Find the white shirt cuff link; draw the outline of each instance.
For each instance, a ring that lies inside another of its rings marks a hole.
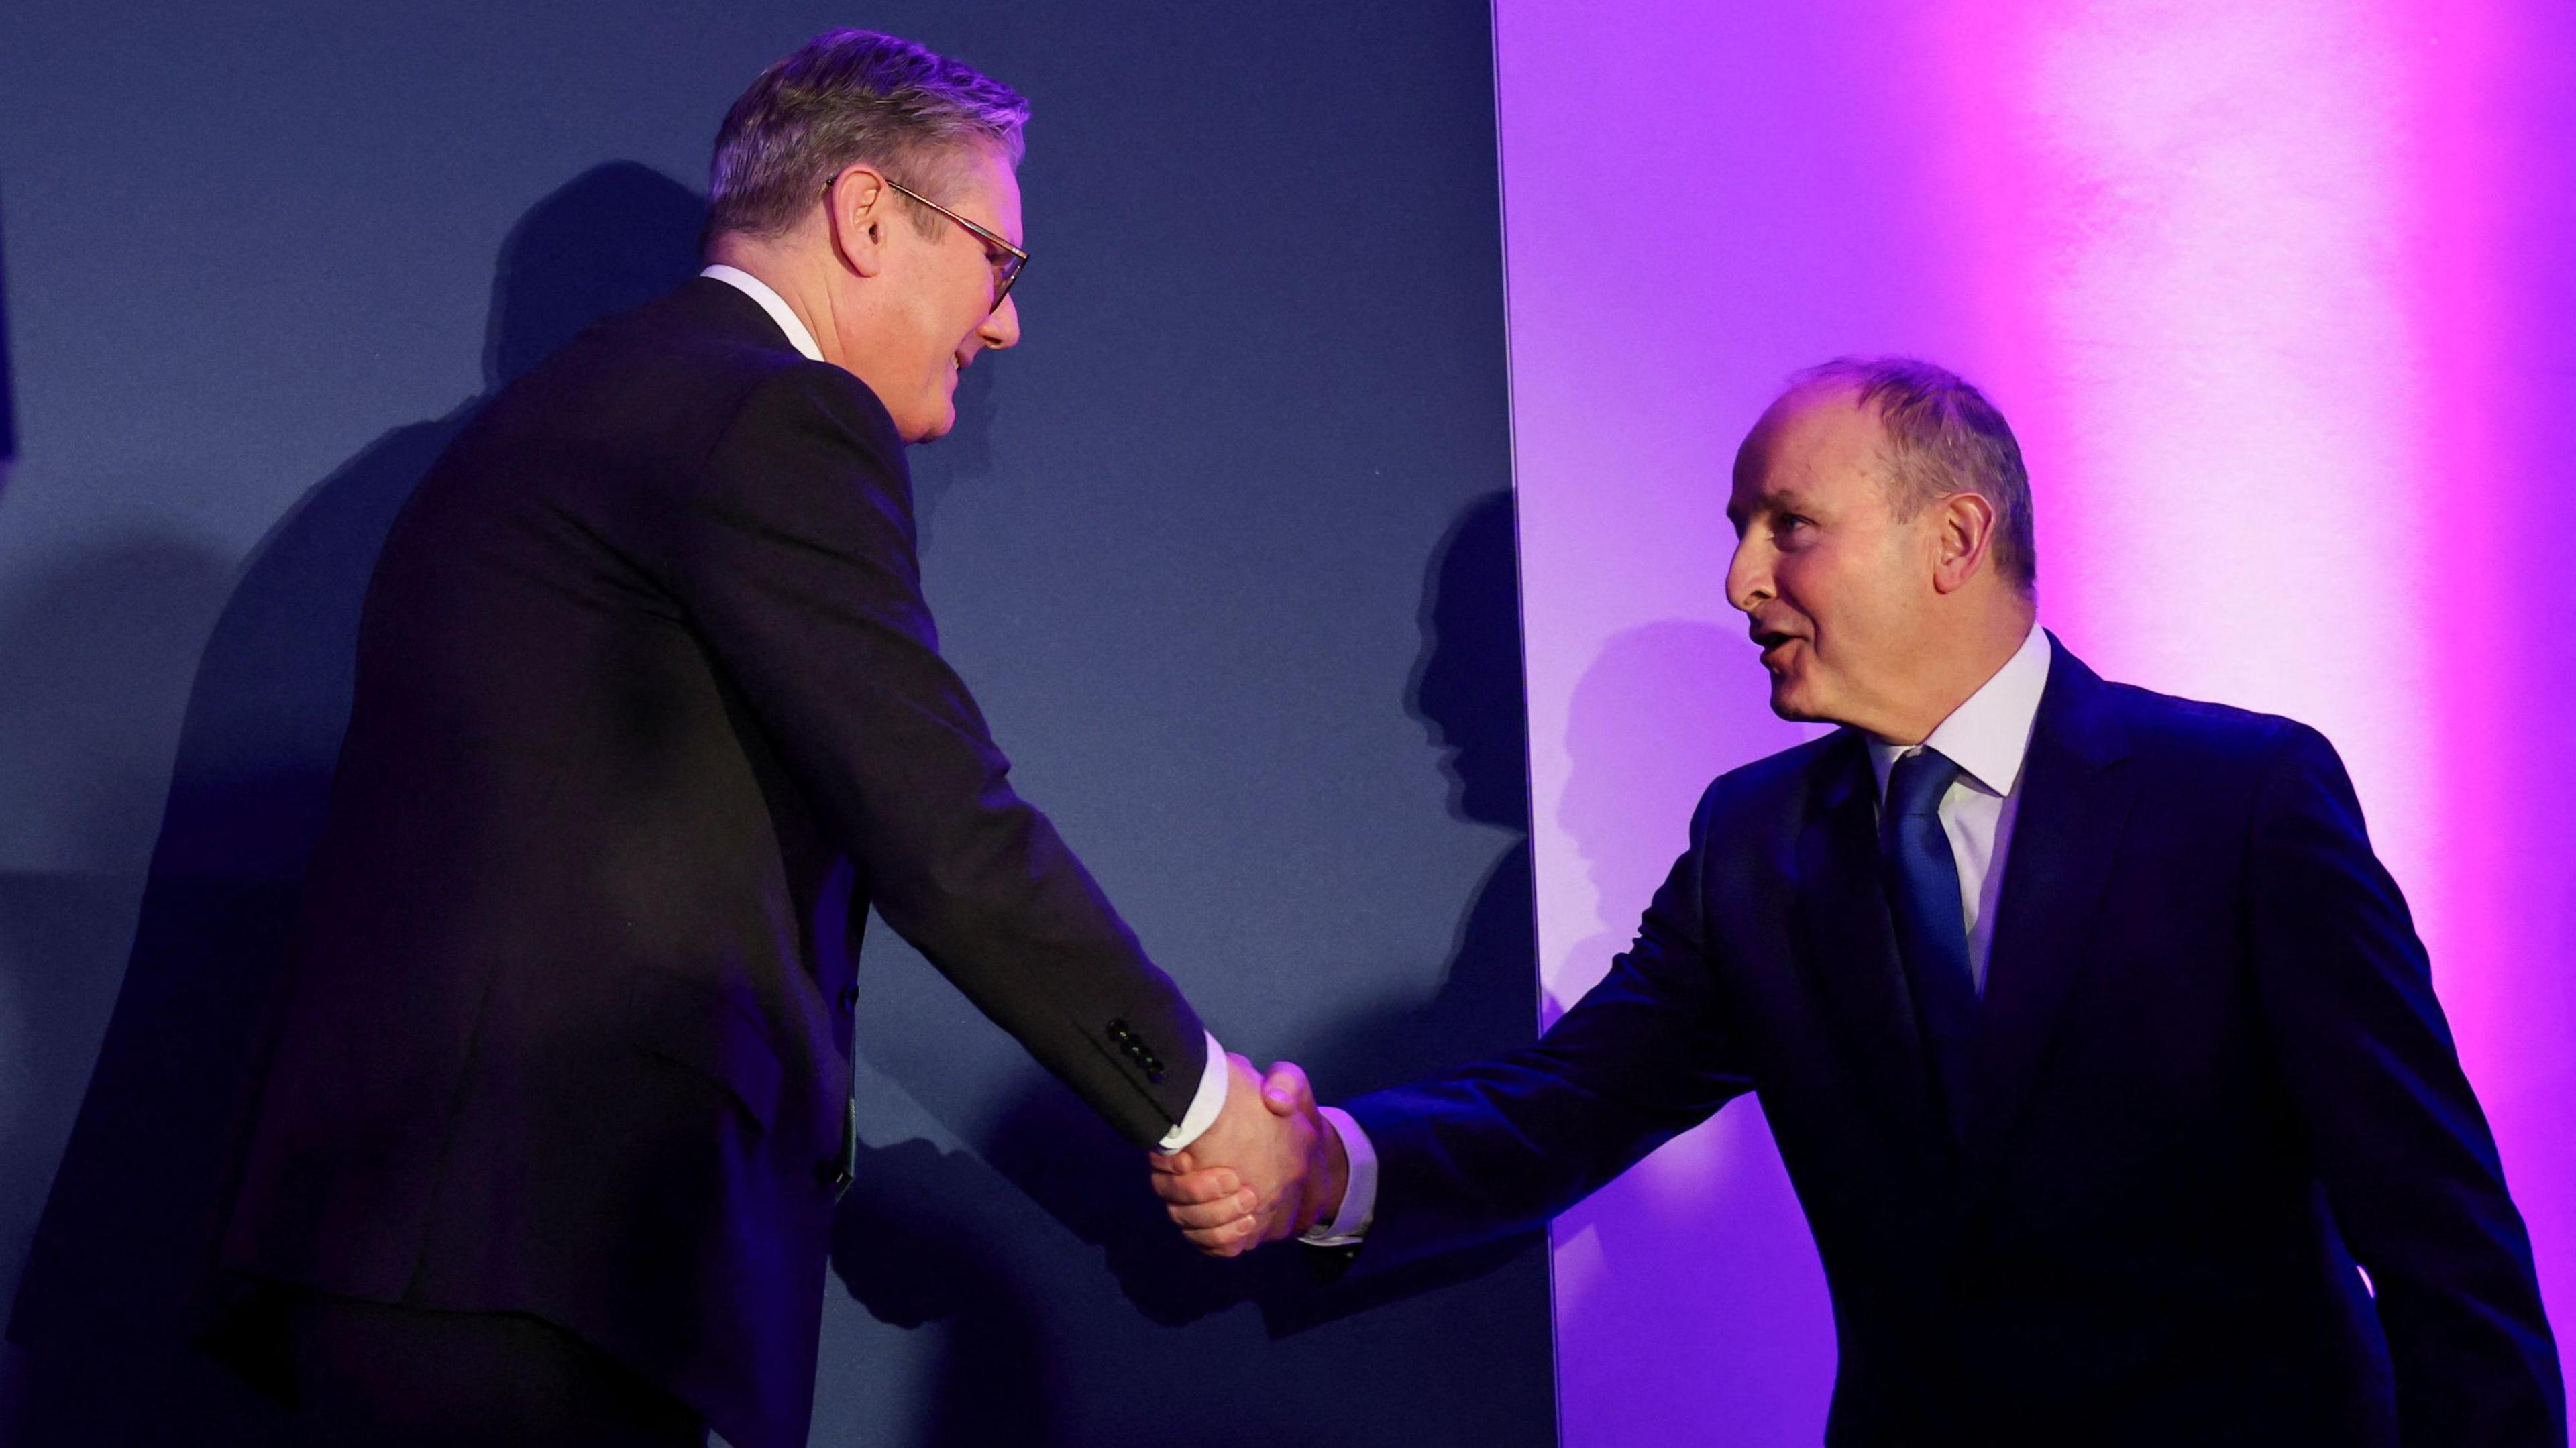
[[[1156,1150],[1167,1154],[1182,1151],[1211,1127],[1222,1111],[1227,1098],[1230,1074],[1227,1054],[1211,1032],[1206,1037],[1206,1063],[1200,1083],[1185,1116],[1157,1143]]]
[[[1302,1242],[1319,1247],[1351,1246],[1361,1241],[1373,1219],[1378,1173],[1377,1157],[1367,1135],[1346,1111],[1328,1105],[1319,1109],[1340,1135],[1346,1154],[1348,1167],[1346,1189],[1341,1204],[1328,1223],[1320,1223],[1299,1238]]]

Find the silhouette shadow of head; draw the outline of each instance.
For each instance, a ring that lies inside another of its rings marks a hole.
[[[1628,930],[1687,843],[1687,825],[1696,802],[1721,768],[1799,743],[1808,731],[1770,711],[1766,681],[1741,630],[1695,620],[1662,620],[1625,631],[1609,639],[1577,684],[1568,713],[1567,746],[1571,767],[1557,817],[1586,863],[1604,930],[1576,949],[1588,959],[1604,960],[1627,944]]]
[[[1526,833],[1530,830],[1527,715],[1517,574],[1516,514],[1508,491],[1481,497],[1464,512],[1438,547],[1426,585],[1422,614],[1424,647],[1408,690],[1410,712],[1431,728],[1433,745],[1446,749],[1441,766],[1452,782],[1452,812],[1456,817]]]
[[[1507,491],[1481,495],[1460,513],[1432,555],[1418,617],[1423,645],[1405,692],[1407,710],[1423,725],[1449,782],[1452,818],[1505,831],[1500,853],[1458,923],[1441,988],[1429,1002],[1412,1008],[1367,1007],[1335,1025],[1304,1060],[1321,1093],[1344,1094],[1405,1081],[1525,1042],[1530,1034],[1535,957],[1527,719],[1513,498]]]
[[[699,234],[705,219],[705,200],[685,186],[640,163],[620,161],[592,167],[539,202],[514,225],[500,249],[488,318],[483,364],[487,387],[495,389],[517,379],[598,319],[661,295],[699,270]]]
[[[1158,1325],[1181,1326],[1246,1301],[1257,1303],[1271,1337],[1300,1332],[1357,1310],[1481,1276],[1516,1258],[1538,1271],[1529,1237],[1384,1275],[1352,1290],[1326,1283],[1301,1248],[1277,1247],[1226,1262],[1203,1258],[1186,1247],[1148,1190],[1142,1156],[1061,1085],[1031,1071],[1026,1085],[988,1129],[973,1134],[975,1161],[915,1142],[867,1153],[835,1224],[835,1271],[878,1320],[908,1326],[926,1290],[962,1324],[987,1318],[986,1327],[952,1337],[946,1374],[998,1398],[1020,1391],[1007,1349],[1027,1334],[1026,1284],[995,1280],[999,1234],[1024,1230],[1027,1203],[1103,1254],[1126,1302]],[[1402,695],[1408,712],[1424,723],[1451,785],[1451,816],[1510,832],[1498,844],[1499,857],[1460,920],[1442,988],[1429,1003],[1360,1010],[1291,1052],[1312,1067],[1320,1091],[1381,1085],[1527,1040],[1532,1022],[1535,946],[1528,850],[1527,740],[1511,497],[1503,491],[1475,499],[1430,558],[1419,621],[1424,645]],[[1179,1336],[1170,1345],[1172,1371],[1185,1373],[1193,1352],[1219,1352],[1221,1339]],[[1282,1387],[1276,1422],[1294,1421],[1294,1392]]]
[[[430,465],[488,397],[596,319],[665,292],[693,274],[704,203],[686,187],[639,164],[618,161],[586,171],[527,211],[500,247],[484,345],[485,391],[439,417],[390,430],[307,491],[251,553],[199,659],[124,980],[27,1263],[9,1332],[40,1364],[27,1429],[68,1440],[145,1441],[154,1424],[189,1422],[189,1442],[221,1436],[200,1421],[232,1387],[185,1345],[215,1300],[211,1252],[244,1105],[255,1090],[263,1015],[294,924],[306,860],[318,836],[352,692],[357,621],[369,574],[397,513]]]

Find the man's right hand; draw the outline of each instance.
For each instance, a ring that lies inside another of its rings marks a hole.
[[[1292,1062],[1275,1063],[1266,1081],[1255,1077],[1248,1058],[1229,1055],[1230,1080],[1226,1106],[1215,1124],[1185,1151],[1153,1157],[1153,1187],[1184,1236],[1204,1253],[1229,1257],[1303,1232],[1337,1212],[1347,1186],[1347,1155],[1338,1133],[1319,1111],[1305,1073]]]

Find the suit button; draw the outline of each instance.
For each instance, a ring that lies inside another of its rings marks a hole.
[[[846,1012],[854,1009],[858,999],[858,991],[856,985],[852,984],[844,988],[839,995],[840,1008]]]
[[[836,1188],[847,1185],[852,1179],[850,1172],[844,1168],[842,1158],[838,1154],[817,1160],[815,1174],[818,1185],[829,1188]]]

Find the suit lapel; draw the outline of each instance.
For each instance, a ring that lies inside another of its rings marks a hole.
[[[1861,735],[1849,730],[1820,754],[1797,847],[1796,890],[1800,966],[1826,1004],[1866,1095],[1881,1105],[1900,1134],[1911,1141],[1950,1135],[1933,1110],[1928,1072],[1879,875],[1875,789]]]
[[[2091,926],[2131,804],[2135,780],[2118,766],[2129,748],[2103,681],[2057,644],[2023,769],[1980,1013],[1966,1158],[1970,1181],[1986,1182],[2027,1105],[2060,1014],[2094,958]]]

